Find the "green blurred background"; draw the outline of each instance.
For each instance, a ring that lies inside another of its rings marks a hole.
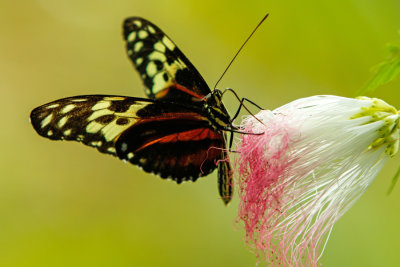
[[[254,266],[256,260],[243,243],[243,231],[234,224],[238,202],[236,198],[228,208],[218,199],[215,173],[196,182],[177,185],[145,173],[136,168],[77,143],[52,142],[38,136],[28,122],[29,111],[38,105],[63,97],[84,94],[112,94],[143,96],[142,84],[126,56],[121,34],[121,22],[128,16],[139,15],[157,24],[175,41],[212,87],[249,33],[268,11],[271,15],[244,49],[219,86],[235,88],[238,94],[254,100],[260,105],[272,109],[297,98],[319,94],[353,96],[371,77],[370,68],[383,60],[387,54],[385,43],[400,39],[397,32],[400,28],[400,0],[367,1],[363,0],[343,1],[253,1],[119,0],[115,1],[53,0],[2,0],[0,4],[0,86],[1,90],[0,219],[0,266]],[[368,191],[336,225],[321,261],[324,266],[399,266],[398,254],[400,250],[400,185],[389,196],[385,195],[399,161],[398,157],[390,161]],[[374,95],[400,108],[400,80],[382,87]],[[229,94],[224,100],[232,114],[239,103]]]

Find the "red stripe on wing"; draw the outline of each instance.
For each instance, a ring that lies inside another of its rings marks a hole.
[[[177,142],[194,141],[198,141],[206,139],[221,139],[221,135],[211,129],[207,128],[200,128],[198,129],[190,130],[188,131],[171,134],[154,140],[147,143],[137,149],[138,150],[140,150],[156,143],[162,144],[165,143],[173,143]]]

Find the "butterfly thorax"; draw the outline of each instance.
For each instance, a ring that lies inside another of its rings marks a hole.
[[[230,117],[226,109],[222,103],[222,93],[220,90],[216,89],[211,93],[209,94],[204,98],[206,99],[206,103],[204,104],[203,108],[208,116],[206,116],[210,119],[210,123],[212,127],[218,130],[222,128],[226,128],[226,126],[230,125],[231,122]]]

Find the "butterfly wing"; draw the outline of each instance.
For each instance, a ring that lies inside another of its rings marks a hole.
[[[145,19],[138,17],[132,17],[125,20],[123,26],[123,34],[126,44],[127,53],[137,71],[142,79],[145,86],[145,92],[148,97],[152,99],[165,99],[172,102],[198,104],[207,95],[211,92],[208,86],[200,74],[197,70],[169,37],[160,29],[155,25]],[[233,187],[229,160],[219,162],[219,172],[218,177],[220,194],[226,204],[229,202],[232,196]],[[185,160],[194,162],[197,167],[199,164],[196,154],[188,152]],[[141,153],[148,154],[154,153],[153,157],[162,157],[152,147],[148,147]],[[148,162],[144,165],[144,169],[152,170],[162,168],[154,163]],[[217,151],[213,151],[211,156],[217,159],[228,159],[228,155],[225,152],[220,155],[214,155]],[[221,133],[218,133],[219,144],[218,148],[225,148],[226,146]],[[169,149],[172,143],[161,145],[161,142],[153,146],[159,149]],[[208,149],[216,145],[215,142],[208,143],[204,140],[202,142],[204,150],[208,144]],[[174,128],[179,128],[179,120],[168,123]],[[205,131],[201,133],[205,136],[211,136],[217,133]],[[193,132],[193,139],[199,133]],[[221,102],[221,110],[226,111]],[[174,143],[178,145],[184,144],[178,141]],[[213,138],[206,138],[206,140],[216,139],[215,135]],[[178,140],[182,136],[174,136]],[[185,149],[181,146],[178,146],[180,150]],[[174,174],[182,177],[182,173],[178,174]],[[171,166],[176,162],[170,162]],[[194,170],[191,166],[187,168]]]
[[[223,133],[212,127],[208,116],[200,110],[205,96],[211,92],[201,75],[165,33],[153,24],[143,18],[134,17],[124,20],[124,35],[128,55],[141,77],[145,86],[145,93],[150,99],[135,98],[119,96],[89,95],[66,98],[55,101],[34,109],[31,114],[31,120],[34,128],[40,135],[53,140],[75,140],[96,148],[101,152],[113,155],[142,167],[145,171],[157,174],[164,178],[169,177],[179,183],[184,180],[194,180],[211,172],[217,167],[216,163],[219,159],[219,189],[224,202],[228,203],[232,194],[232,186],[230,172],[231,168],[227,160],[227,154],[220,149],[226,147]],[[221,110],[226,111],[221,103]],[[157,101],[159,99],[170,102]]]
[[[92,95],[84,95],[82,96],[70,97],[54,101],[36,108],[32,111],[30,116],[32,124],[37,133],[44,137],[54,140],[71,140],[78,141],[90,146],[95,147],[101,152],[116,155],[114,144],[115,139],[124,131],[134,124],[137,120],[136,111],[151,103],[149,99],[144,99],[116,96]]]
[[[157,174],[164,178],[171,178],[179,183],[184,180],[194,180],[211,172],[217,167],[215,161],[221,159],[222,154],[220,149],[224,144],[223,136],[211,128],[207,119],[194,109],[179,105],[148,99],[118,96],[88,95],[61,99],[41,106],[33,110],[31,114],[31,122],[36,131],[42,136],[54,140],[74,140],[96,148],[103,153],[111,154],[141,167],[146,171]]]
[[[145,86],[145,92],[148,97],[154,99],[167,99],[174,102],[188,103],[188,101],[195,102],[199,102],[205,96],[212,92],[200,74],[191,63],[168,36],[154,24],[140,17],[132,17],[125,20],[123,26],[123,33],[126,44],[127,53],[137,71],[142,79]]]

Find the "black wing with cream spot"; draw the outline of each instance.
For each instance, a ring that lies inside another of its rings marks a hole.
[[[149,99],[136,98],[119,96],[89,95],[70,97],[54,101],[36,108],[32,111],[30,116],[33,127],[41,136],[54,140],[74,140],[96,148],[101,152],[116,155],[116,151],[114,145],[116,138],[136,122],[138,118],[136,114],[138,110],[154,102]]]
[[[175,102],[199,101],[203,97],[207,95],[211,92],[208,86],[200,74],[169,37],[156,26],[150,22],[140,17],[132,17],[125,20],[123,25],[124,37],[128,55],[143,81],[145,88],[145,92],[148,97],[154,99],[168,99]]]

